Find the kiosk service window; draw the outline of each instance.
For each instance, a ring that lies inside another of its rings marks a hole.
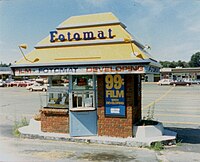
[[[94,76],[90,75],[82,75],[80,76],[73,76],[72,83],[72,102],[73,100],[72,107],[75,108],[88,108],[92,107],[95,108],[95,96],[96,82],[94,78]]]
[[[68,76],[51,76],[50,78],[49,76],[49,81],[50,85],[47,90],[47,102],[46,106],[49,108],[69,108],[69,90],[68,83],[69,81]]]
[[[68,88],[64,87],[49,87],[47,93],[47,107],[50,108],[69,108],[69,95]]]

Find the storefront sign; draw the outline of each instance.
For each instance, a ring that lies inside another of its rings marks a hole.
[[[84,86],[88,85],[87,79],[85,78],[77,78],[77,85],[80,86]]]
[[[105,80],[105,115],[108,116],[112,116],[125,117],[126,115],[125,100],[125,96],[124,79],[124,75],[114,74],[116,75],[112,75],[108,74],[110,75],[106,75]]]
[[[145,66],[145,73],[159,74],[160,72],[160,68],[159,67],[151,66]]]
[[[43,75],[45,76],[50,75],[60,75],[77,74],[75,75],[84,74],[125,74],[140,74],[145,73],[145,67],[141,65],[115,65],[111,66],[94,66],[82,67],[84,66],[77,67],[73,66],[69,67],[70,66],[54,67],[45,67],[27,68],[16,68],[15,71],[15,75],[18,76],[27,76],[36,75],[34,76]]]
[[[62,42],[67,41],[71,41],[76,40],[74,41],[85,40],[89,40],[100,39],[104,39],[108,38],[111,39],[115,37],[116,36],[112,34],[112,29],[108,29],[108,31],[106,32],[101,31],[101,30],[96,33],[95,33],[91,31],[86,31],[81,33],[75,32],[76,33],[67,32],[64,34],[58,34],[58,32],[56,31],[51,31],[50,34],[50,42],[52,43],[57,41]]]

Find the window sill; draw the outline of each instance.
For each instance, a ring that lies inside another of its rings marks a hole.
[[[97,110],[93,107],[79,107],[75,108],[71,108],[70,111],[74,112],[85,111],[93,111]]]
[[[55,109],[47,107],[43,107],[45,108],[41,109],[41,112],[45,114],[53,114],[56,115],[54,114],[59,115],[64,115],[68,114],[68,109]]]

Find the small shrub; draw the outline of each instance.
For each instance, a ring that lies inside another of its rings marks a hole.
[[[13,129],[12,132],[14,136],[19,137],[20,136],[20,132],[17,130],[21,127],[29,125],[28,124],[28,122],[26,118],[24,117],[19,121],[15,120],[14,123]]]
[[[153,143],[150,147],[150,149],[152,149],[156,151],[160,151],[164,149],[164,144],[163,146],[162,142],[157,142]]]
[[[152,103],[154,104],[151,104],[148,108],[147,115],[142,118],[145,120],[153,120],[154,118],[155,104],[155,102]]]
[[[177,139],[176,144],[176,146],[182,146],[182,139]]]

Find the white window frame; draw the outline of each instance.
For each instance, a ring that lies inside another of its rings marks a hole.
[[[73,90],[73,77],[77,76],[75,75],[69,75],[69,109],[80,108],[87,108],[87,106],[85,106],[85,101],[84,103],[83,99],[85,99],[86,94],[92,95],[92,108],[95,108],[96,110],[97,102],[97,95],[96,91],[97,87],[96,83],[97,79],[96,80],[96,75],[92,75],[93,85],[93,89],[87,90]],[[78,107],[78,97],[77,100],[77,107],[73,107],[73,95],[81,95],[82,99],[82,105],[81,107]]]

